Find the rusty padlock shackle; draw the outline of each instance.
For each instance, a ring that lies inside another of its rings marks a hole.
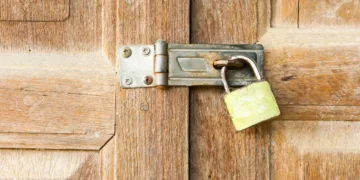
[[[256,64],[253,60],[247,57],[242,55],[237,55],[239,56],[234,56],[229,60],[242,60],[248,63],[251,67],[258,81],[260,81],[262,78],[260,74],[259,69]],[[223,66],[221,70],[221,76],[225,91],[227,92],[225,93],[230,93],[230,89],[228,84],[226,76],[227,70],[227,66]]]

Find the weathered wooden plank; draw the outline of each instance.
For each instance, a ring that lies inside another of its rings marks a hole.
[[[0,150],[0,177],[3,179],[100,179],[100,160],[98,152],[84,151],[51,151],[19,150]]]
[[[81,149],[94,150],[98,150],[114,135],[100,134],[95,133],[93,134],[74,134],[76,133],[68,134],[60,134],[52,133],[54,134],[40,133],[13,133],[7,132],[9,133],[0,133],[0,148],[15,148],[38,149]]]
[[[271,0],[258,0],[257,3],[257,23],[258,21],[257,28],[257,37],[258,39],[263,36],[270,27],[271,25]]]
[[[269,179],[269,147],[270,143],[269,128],[267,123],[236,133],[226,109],[223,100],[224,90],[220,88],[196,87],[198,88],[191,88],[190,107],[191,112],[190,121],[190,179]],[[252,43],[256,42],[257,34],[257,1],[241,1],[232,0],[222,1],[192,0],[192,23],[191,30],[192,34],[191,43]]]
[[[299,0],[272,0],[271,3],[271,27],[276,27],[278,28],[283,27],[298,27],[299,9]]]
[[[97,0],[69,0],[71,12],[69,16],[65,21],[59,22],[24,22],[0,21],[0,37],[1,41],[0,52],[23,53],[54,53],[56,52],[62,54],[77,54],[92,53],[101,49],[102,49],[102,28],[108,28],[102,26],[103,21],[103,5],[101,1]],[[38,3],[43,3],[43,1],[39,1]]]
[[[360,158],[359,154],[360,144],[358,140],[360,129],[360,122],[341,122],[321,121],[315,122],[293,121],[272,121],[271,164],[271,178],[276,179],[331,179],[336,177],[346,179],[359,179],[360,175],[358,170],[360,166]]]
[[[64,22],[14,22],[0,21],[0,108],[0,132],[4,141],[0,143],[0,147],[39,148],[80,149],[100,149],[114,133],[115,119],[115,74],[114,67],[109,59],[103,53],[102,31],[103,25],[102,12],[103,4],[96,0],[72,0],[65,3],[70,3],[71,14]],[[47,2],[35,1],[40,6],[46,6]],[[6,1],[6,3],[20,3],[20,1]],[[29,141],[29,137],[37,137],[37,140]],[[79,142],[79,146],[74,146],[75,142]],[[52,12],[52,7],[48,10]],[[10,144],[9,139],[13,140]]]
[[[90,136],[98,137],[97,143],[99,148],[108,140],[103,137],[109,138],[114,133],[115,105],[115,83],[114,74],[110,62],[102,58],[101,54],[94,54],[88,57],[82,55],[76,56],[55,55],[45,54],[1,54],[0,83],[0,101],[2,102],[0,106],[1,111],[0,132],[5,133],[24,133],[24,137],[21,137],[22,134],[17,134],[18,139],[13,139],[12,146],[19,147],[24,146],[21,142],[28,138],[27,133],[43,134],[38,141],[27,141],[26,146],[31,146],[31,142],[37,147],[42,148],[59,148],[59,144],[65,148],[73,148],[71,144],[67,145],[56,140],[52,140],[48,137],[55,137],[47,134],[63,134],[74,135],[71,137],[83,137],[78,141],[93,140]],[[89,141],[89,148],[94,149],[94,143]],[[56,142],[61,143],[54,146],[48,146]],[[0,142],[0,144],[6,145],[6,142]],[[81,147],[86,147],[83,141]],[[87,134],[90,138],[83,138]],[[87,62],[87,67],[82,64]],[[38,143],[43,142],[43,147]],[[104,140],[100,144],[99,140]],[[44,141],[48,140],[52,142]]]
[[[269,153],[270,138],[269,133],[269,127],[267,123],[262,124],[245,130],[241,132],[236,132],[225,108],[222,97],[223,89],[195,88],[191,90],[191,114],[190,121],[191,125],[190,134],[190,179],[269,179]]]
[[[187,87],[176,88],[158,89],[159,88],[123,89],[119,88],[117,92],[117,97],[116,106],[117,110],[116,141],[116,173],[117,179],[188,179],[188,94],[189,92]],[[189,39],[189,1],[179,0],[160,1],[144,0],[139,1],[120,1],[118,12],[118,16],[117,45],[124,44],[153,44],[157,39],[161,38],[173,43],[187,43]]]
[[[100,54],[94,54],[88,57],[82,56],[69,56],[59,55],[37,54],[26,55],[18,54],[5,54],[1,54],[0,81],[0,98],[1,102],[0,107],[1,111],[0,132],[54,133],[75,133],[86,134],[84,133],[112,134],[114,125],[114,107],[115,80],[111,65],[108,61],[103,59]],[[82,65],[87,62],[87,66]]]
[[[64,21],[69,16],[70,12],[69,0],[50,0],[46,1],[34,0],[2,0],[0,3],[0,21],[58,21]]]
[[[360,6],[360,2],[356,0],[355,1],[341,0],[336,1],[312,0],[301,0],[299,5],[300,9],[299,14],[299,27],[301,28],[324,27],[322,28],[340,27],[344,28],[345,27],[349,28],[351,27],[356,28],[360,27],[360,12],[359,10]]]
[[[301,120],[314,120],[318,119],[329,120],[356,120],[359,115],[356,110],[359,105],[360,99],[359,94],[360,90],[357,85],[360,81],[359,68],[355,67],[359,64],[359,55],[360,33],[356,30],[340,30],[308,29],[304,30],[292,29],[269,29],[267,33],[258,41],[265,46],[265,54],[266,62],[265,69],[267,78],[271,82],[274,92],[281,107],[283,116],[281,118],[293,120],[297,119]]]
[[[233,43],[237,40],[241,39],[241,42],[245,42],[252,43],[256,42],[257,34],[257,14],[256,14],[258,6],[256,0],[251,3],[231,0],[227,1],[208,1],[202,0],[198,1],[194,0],[192,3],[192,7],[191,11],[193,15],[191,23],[191,41],[195,43]]]
[[[360,106],[339,106],[335,105],[331,106],[315,106],[307,105],[303,106],[295,105],[280,105],[281,115],[278,119],[279,120],[304,120],[308,121],[313,120],[327,120],[346,121],[353,120],[351,121],[359,120],[360,118]]]
[[[117,43],[116,37],[117,25],[116,20],[117,22],[117,0],[105,0],[104,2],[103,0],[103,5],[104,13],[102,19],[103,17],[102,42],[102,47],[104,52],[104,56],[106,56],[112,63],[115,69],[116,65],[116,57],[117,47],[116,43]]]
[[[115,172],[115,170],[117,166],[115,156],[115,138],[112,138],[101,150],[100,152],[101,156],[101,179],[106,180],[111,180],[116,179]]]

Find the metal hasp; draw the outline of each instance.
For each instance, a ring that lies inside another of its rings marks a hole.
[[[245,56],[254,61],[258,68],[261,76],[264,76],[264,49],[262,45],[258,44],[226,45],[204,44],[169,44],[165,41],[158,41],[153,45],[133,45],[120,47],[119,70],[121,86],[124,88],[132,88],[162,86],[222,86],[221,71],[221,66],[228,66],[230,67],[227,73],[228,82],[230,86],[242,86],[247,85],[257,80],[250,66],[242,62],[228,61],[237,56]],[[234,66],[233,70],[230,66]]]

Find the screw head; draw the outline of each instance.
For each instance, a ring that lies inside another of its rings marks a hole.
[[[122,56],[125,58],[127,58],[131,56],[132,52],[132,50],[128,47],[126,47],[122,49],[121,52]]]
[[[150,53],[150,48],[147,47],[143,47],[142,50],[142,54],[145,55],[149,55]]]
[[[122,81],[123,81],[123,84],[127,85],[131,85],[133,81],[131,77],[124,77]]]
[[[148,85],[152,84],[153,80],[153,77],[151,76],[146,76],[146,78],[145,76],[143,80],[146,85]]]

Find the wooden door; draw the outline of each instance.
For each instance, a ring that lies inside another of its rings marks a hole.
[[[0,179],[153,179],[174,177],[176,179],[186,179],[188,175],[188,88],[172,88],[165,90],[152,88],[146,89],[125,90],[120,88],[117,76],[117,49],[123,44],[150,44],[161,38],[176,43],[189,43],[189,1],[175,0],[165,1],[135,0],[7,0],[0,2],[0,108]]]
[[[317,179],[359,179],[359,129],[359,77],[358,72],[360,33],[360,3],[356,0],[106,0],[5,0],[0,3],[0,179]],[[222,43],[226,44],[261,43],[265,48],[265,70],[281,108],[282,116],[276,119],[236,133],[227,114],[222,98],[224,92],[221,87],[186,87],[126,89],[120,88],[118,77],[118,48],[125,44],[152,44],[158,39],[165,39],[172,43]]]
[[[226,113],[222,99],[223,89],[192,88],[190,98],[190,179],[353,179],[359,179],[360,154],[359,131],[359,72],[360,2],[356,0],[296,0],[220,1],[194,0],[192,4],[192,22],[191,27],[192,43],[259,43],[265,46],[265,72],[279,103],[282,116],[270,122],[264,123],[239,133],[235,132]]]

